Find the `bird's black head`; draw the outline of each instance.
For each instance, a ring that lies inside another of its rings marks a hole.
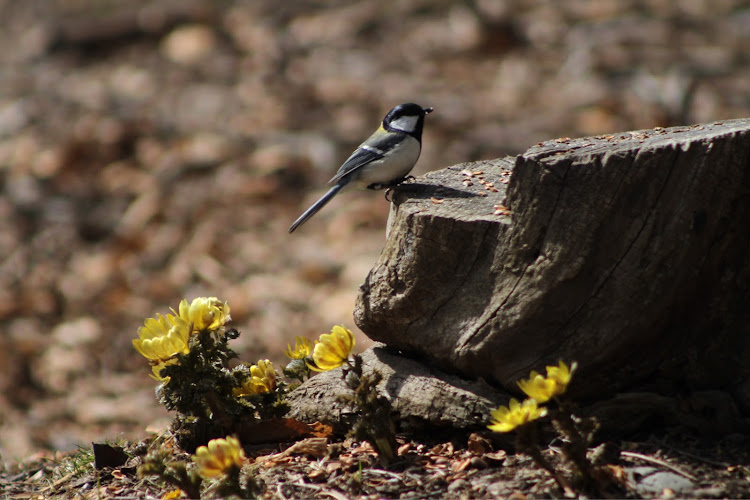
[[[385,117],[383,121],[383,128],[389,131],[400,131],[408,134],[421,141],[422,130],[425,116],[434,110],[431,107],[425,108],[413,103],[405,103],[394,107]]]

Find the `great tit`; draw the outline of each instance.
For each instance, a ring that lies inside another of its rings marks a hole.
[[[333,184],[329,191],[305,211],[287,230],[291,233],[315,214],[337,194],[350,186],[372,189],[381,189],[396,186],[404,180],[417,162],[421,151],[421,138],[425,116],[434,110],[430,107],[425,108],[413,103],[405,103],[397,106],[388,112],[379,128],[351,154],[328,184]]]

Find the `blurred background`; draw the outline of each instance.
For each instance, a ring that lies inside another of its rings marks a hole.
[[[202,294],[229,301],[234,326],[243,333],[234,346],[244,361],[263,358],[283,363],[282,349],[298,334],[313,337],[340,323],[353,328],[352,311],[358,289],[381,250],[389,205],[380,193],[345,193],[290,237],[286,228],[318,196],[339,165],[393,105],[410,100],[436,109],[427,119],[419,173],[468,161],[514,155],[543,140],[750,116],[750,5],[742,0],[618,0],[582,1],[484,0],[462,1],[432,0],[323,1],[305,0],[0,0],[0,425],[0,452],[5,460],[17,460],[43,450],[67,450],[94,440],[144,437],[146,429],[167,426],[171,416],[156,404],[147,363],[130,344],[144,319]]]

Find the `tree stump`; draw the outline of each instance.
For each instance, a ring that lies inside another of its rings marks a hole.
[[[472,379],[480,378],[517,394],[516,380],[559,360],[579,362],[579,371],[571,389],[580,397],[600,398],[639,384],[659,384],[666,380],[681,390],[728,389],[746,413],[750,408],[750,170],[750,118],[703,125],[639,131],[579,139],[558,139],[538,144],[519,157],[456,166],[424,176],[395,190],[386,243],[380,258],[361,287],[355,313],[356,323],[368,336],[448,371]],[[513,170],[506,194],[503,181]]]
[[[389,400],[400,427],[420,431],[426,428],[465,429],[481,428],[485,426],[489,413],[500,404],[507,404],[508,396],[497,391],[482,381],[471,381],[443,373],[423,363],[397,354],[382,346],[375,346],[361,354],[363,359],[363,371],[367,376],[376,370],[383,378],[379,386],[379,392]],[[288,416],[304,422],[321,421],[332,425],[339,431],[348,431],[356,417],[354,409],[338,400],[338,396],[352,392],[345,386],[340,369],[317,374],[289,395],[288,400],[292,409]]]

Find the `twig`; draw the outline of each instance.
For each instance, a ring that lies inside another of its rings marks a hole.
[[[368,475],[369,474],[373,474],[380,475],[389,476],[395,479],[402,481],[403,479],[400,474],[394,473],[389,471],[378,469],[371,469],[367,470]]]
[[[521,448],[523,452],[531,457],[535,463],[549,473],[556,482],[566,498],[575,498],[577,495],[566,478],[553,467],[549,463],[543,456],[541,451],[537,446],[532,445]]]
[[[725,468],[731,466],[731,463],[719,461],[702,457],[698,455],[682,450],[666,444],[663,444],[661,445],[667,448],[672,451],[692,459],[700,461],[708,464],[717,466]]]
[[[337,500],[349,500],[349,497],[337,491],[333,490],[325,490],[327,491],[323,491],[319,494],[323,495],[327,495]]]
[[[662,466],[676,473],[693,481],[698,481],[698,479],[690,474],[682,470],[677,467],[672,465],[665,461],[646,455],[634,452],[626,451],[621,451],[620,455],[629,458],[637,459],[657,465]]]
[[[288,487],[292,488],[297,487],[311,489],[321,493],[325,486],[315,484],[305,483],[301,478],[299,481],[293,482],[282,483],[277,486],[277,493],[281,498],[285,500],[292,497],[283,495],[282,487]]]
[[[282,489],[285,484],[283,483],[281,483],[277,485],[276,491],[278,496],[283,500],[287,500],[287,498],[283,493]]]

